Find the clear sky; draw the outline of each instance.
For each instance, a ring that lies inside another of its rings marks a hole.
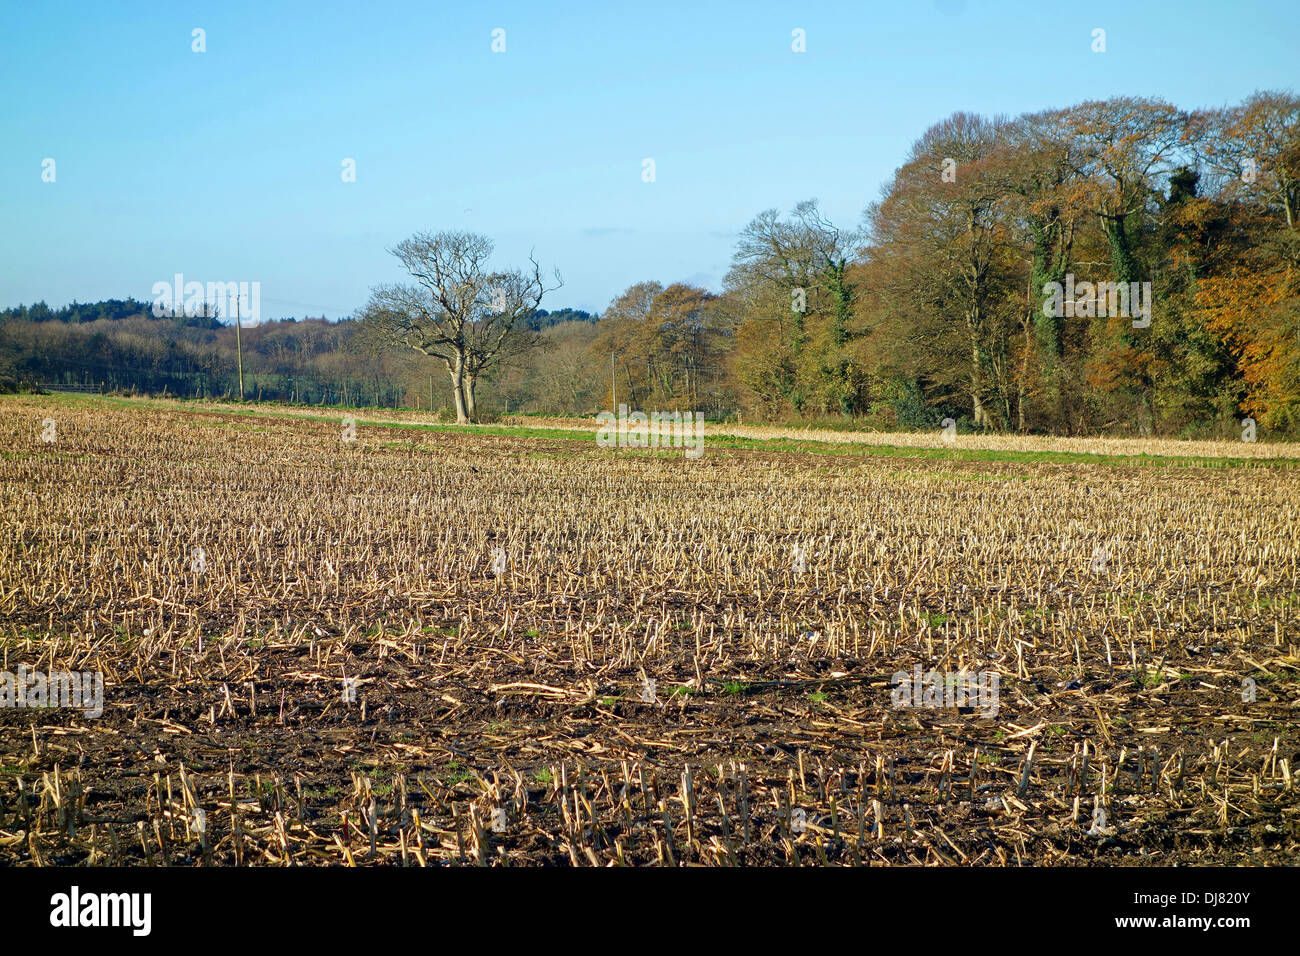
[[[1013,114],[1121,94],[1163,97],[1185,108],[1233,103],[1257,89],[1300,87],[1300,3],[1295,0],[1179,0],[1167,3],[943,0],[825,4],[800,2],[351,3],[224,0],[216,3],[0,1],[0,306],[132,296],[150,301],[152,285],[182,272],[188,281],[260,281],[263,317],[346,314],[364,304],[370,286],[402,278],[386,249],[417,230],[470,229],[494,238],[500,265],[518,265],[532,249],[545,267],[559,267],[566,285],[543,305],[599,310],[628,285],[648,278],[720,287],[739,230],[759,211],[815,197],[835,222],[853,227],[923,129],[956,110]],[[1094,27],[1106,30],[1106,53],[1092,53]],[[206,30],[206,53],[192,52],[194,28]],[[342,163],[355,159],[356,182],[342,182]],[[805,31],[806,53],[792,52],[794,29]],[[505,53],[491,50],[496,28],[505,29]],[[46,158],[55,159],[55,182],[41,181]],[[655,182],[641,178],[646,157],[655,160]]]

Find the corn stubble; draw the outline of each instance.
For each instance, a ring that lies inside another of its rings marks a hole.
[[[0,864],[293,865],[960,865],[1295,862],[1300,833],[1297,764],[1300,483],[1295,470],[1266,463],[1230,470],[840,457],[710,449],[700,460],[548,439],[358,427],[355,441],[341,441],[339,423],[270,416],[247,420],[154,404],[55,403],[7,398],[0,428],[0,614],[4,669],[103,671],[104,717],[67,710],[0,709]],[[998,710],[894,707],[891,674],[921,671],[998,673]],[[56,418],[58,440],[42,443],[38,423]]]

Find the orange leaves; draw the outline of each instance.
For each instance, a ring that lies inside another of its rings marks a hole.
[[[1207,329],[1221,338],[1237,358],[1247,392],[1243,407],[1249,414],[1264,417],[1284,406],[1300,403],[1296,370],[1297,323],[1296,276],[1288,271],[1261,273],[1238,271],[1226,276],[1201,280],[1196,296],[1196,303]]]

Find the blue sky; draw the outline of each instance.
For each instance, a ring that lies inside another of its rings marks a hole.
[[[1300,87],[1296,0],[1147,3],[916,1],[909,3],[508,3],[38,2],[3,1],[0,11],[0,305],[151,296],[152,285],[181,271],[189,281],[260,281],[263,317],[346,314],[364,304],[370,286],[402,278],[386,249],[417,230],[472,229],[494,238],[500,265],[518,265],[533,250],[545,267],[559,267],[566,285],[543,305],[598,310],[626,286],[641,280],[688,281],[719,289],[739,231],[758,211],[816,197],[832,220],[853,227],[923,129],[956,110],[1013,114],[1119,94],[1163,97],[1185,108],[1233,103],[1257,89]],[[1092,30],[1106,29],[1106,53],[1092,53]],[[205,29],[207,53],[190,50],[195,27]],[[491,51],[493,29],[505,29],[505,53]],[[806,53],[790,49],[795,28],[806,31]],[[41,181],[44,159],[55,159],[55,183]],[[656,182],[642,182],[644,158],[655,160]],[[346,158],[356,162],[356,183],[341,181]]]

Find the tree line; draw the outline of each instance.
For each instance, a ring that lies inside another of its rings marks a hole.
[[[150,303],[125,298],[53,308],[42,302],[0,311],[0,391],[39,385],[88,385],[106,391],[228,401],[238,396],[238,355],[234,329],[213,313],[155,317]],[[353,317],[335,323],[322,318],[284,318],[241,327],[245,393],[249,399],[315,405],[405,407],[440,410],[450,405],[450,392],[425,364],[399,354],[376,355],[362,345],[361,323]],[[584,310],[536,310],[526,321],[536,333],[558,324],[590,327],[597,317]]]
[[[721,296],[679,286],[635,285],[611,304],[596,351],[614,353],[629,394],[651,403],[690,402],[699,392],[756,418],[853,418],[878,427],[931,426],[945,416],[988,430],[1083,434],[1113,432],[1206,435],[1239,430],[1242,415],[1281,435],[1300,432],[1300,100],[1291,94],[1259,93],[1235,107],[1187,112],[1155,99],[1118,98],[1006,119],[958,113],[927,129],[855,229],[838,229],[808,200],[785,215],[768,209],[742,230]],[[721,378],[691,373],[721,367]]]
[[[491,240],[469,233],[418,233],[392,249],[406,281],[374,288],[368,304],[347,322],[275,322],[244,330],[246,394],[279,400],[426,407],[468,422],[504,412],[586,415],[621,404],[644,409],[695,409],[717,419],[846,423],[878,428],[932,427],[949,416],[967,428],[1057,434],[1227,435],[1248,416],[1274,437],[1300,435],[1300,100],[1290,92],[1261,92],[1234,106],[1186,111],[1158,99],[1120,97],[1006,118],[957,113],[926,129],[858,222],[845,228],[826,219],[815,200],[760,213],[741,230],[721,290],[643,280],[628,287],[598,317],[570,310],[547,314],[541,301],[561,286],[534,261],[521,270],[493,267]],[[153,319],[116,303],[70,307],[66,316],[39,305],[0,313],[0,377],[89,376],[148,391],[231,395],[234,331],[209,318]]]

